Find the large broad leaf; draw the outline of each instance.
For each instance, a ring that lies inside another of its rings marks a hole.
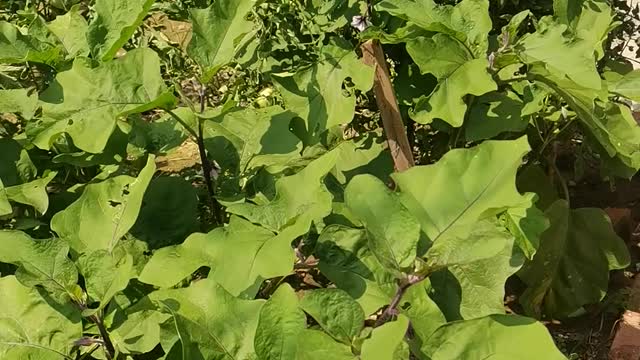
[[[431,37],[418,37],[407,42],[407,51],[421,71],[423,73],[432,73],[438,80],[442,80],[448,77],[466,62],[473,59],[473,56],[466,47],[454,38],[445,34],[436,34]]]
[[[8,22],[0,21],[0,63],[16,63],[33,62],[46,64],[54,66],[59,62],[62,56],[62,51],[60,47],[37,37],[22,33],[20,29]]]
[[[519,206],[526,198],[517,191],[515,184],[516,172],[522,161],[523,155],[529,151],[529,145],[525,136],[516,140],[506,141],[487,141],[473,148],[452,150],[435,164],[415,167],[404,172],[391,175],[400,189],[403,203],[421,223],[422,229],[433,243],[455,226],[473,225],[480,219],[496,215],[508,207]]]
[[[152,250],[165,246],[178,244],[184,241],[186,237],[196,231],[199,227],[198,216],[198,197],[195,189],[190,183],[179,177],[162,176],[152,180],[144,195],[139,215],[135,224],[130,231],[135,237],[146,242]]]
[[[330,225],[324,229],[318,240],[317,248],[315,254],[319,259],[319,267],[322,274],[354,298],[362,307],[367,316],[389,303],[396,289],[396,280],[393,274],[385,270],[374,255],[369,249],[366,231],[359,229],[354,229],[339,225]]]
[[[353,141],[344,141],[337,146],[339,152],[335,167],[331,172],[339,183],[345,185],[355,176],[359,174],[371,174],[382,180],[386,180],[394,170],[392,157],[386,146],[386,141],[383,137],[373,133],[369,133],[361,139]]]
[[[610,33],[619,23],[614,22],[615,14],[608,1],[604,0],[554,0],[554,11],[557,21],[568,26],[571,31],[581,39],[587,41],[593,47],[597,59],[600,60],[604,54],[602,45]]]
[[[329,359],[336,360],[356,360],[357,358],[353,355],[349,346],[338,342],[334,340],[324,332],[316,330],[306,329],[299,334],[300,338],[304,339],[298,349],[296,360],[325,360]]]
[[[541,68],[534,68],[531,72],[543,82],[553,88],[571,107],[576,113],[581,123],[596,142],[597,148],[599,148],[605,163],[605,167],[615,175],[626,177],[631,177],[640,167],[640,127],[634,119],[629,108],[623,105],[609,102],[603,102],[597,99],[607,99],[605,95],[583,87],[567,79],[559,78]]]
[[[113,297],[120,291],[126,288],[131,278],[135,276],[133,265],[133,257],[122,248],[118,248],[119,251],[110,252],[106,250],[99,250],[89,253],[85,253],[78,259],[77,263],[80,271],[85,281],[86,290],[90,300],[99,302],[99,306],[94,309],[100,310],[107,306]]]
[[[51,221],[51,228],[62,238],[69,242],[73,250],[79,253],[106,250],[110,252],[115,248],[121,238],[126,234],[136,221],[145,191],[155,171],[154,156],[149,156],[147,163],[137,178],[126,175],[122,175],[105,180],[101,182],[86,185],[79,199],[64,210],[56,214]]]
[[[216,281],[235,296],[242,294],[252,298],[263,279],[285,275],[293,271],[294,253],[290,245],[294,238],[284,232],[279,235],[233,215],[228,226],[216,229],[207,234],[194,233],[181,245],[167,247],[157,250],[140,275],[140,281],[162,287],[170,287],[176,284],[202,266],[209,266],[211,270],[208,277]]]
[[[432,0],[384,0],[377,4],[376,8],[381,11],[385,11],[393,15],[406,20],[430,31],[446,33],[455,38],[463,44],[477,57],[485,57],[488,46],[488,34],[492,27],[491,19],[489,15],[489,0],[463,0],[455,6],[445,5],[438,5]]]
[[[500,231],[492,221],[480,221],[474,225],[470,233],[465,225],[452,227],[445,235],[440,237],[429,249],[424,256],[428,267],[435,269],[465,265],[494,257],[504,249],[508,244],[513,243],[513,239],[510,234]]]
[[[420,224],[401,203],[398,195],[389,190],[383,182],[371,175],[358,175],[348,185],[345,191],[345,203],[350,210],[363,224],[367,232],[369,247],[378,260],[387,268],[400,272],[404,269],[412,266],[416,258],[417,246],[420,234]]]
[[[526,129],[529,122],[527,117],[523,117],[522,113],[525,105],[518,95],[510,91],[503,92],[493,92],[482,96],[476,99],[470,110],[465,128],[465,138],[469,141],[475,141],[493,138],[498,135],[505,132],[520,132]]]
[[[593,44],[585,40],[568,38],[564,35],[567,29],[566,25],[546,21],[541,23],[541,28],[535,33],[523,36],[515,46],[516,51],[521,60],[527,64],[542,64],[554,77],[563,78],[567,77],[582,87],[597,90],[601,89],[602,83],[596,68]]]
[[[140,48],[132,51],[120,59],[92,68],[86,59],[77,58],[71,70],[58,73],[54,82],[41,94],[42,106],[42,121],[30,123],[27,130],[35,145],[43,149],[49,149],[58,136],[63,133],[69,134],[75,146],[87,152],[98,153],[104,149],[111,134],[114,130],[118,119],[129,114],[142,112],[158,107],[171,107],[175,99],[167,89],[160,74],[160,60],[153,50]]]
[[[360,305],[351,298],[348,293],[340,289],[318,289],[311,291],[306,291],[300,303],[300,307],[306,312],[330,335],[337,340],[348,345],[353,343],[355,339],[360,333],[364,326],[365,315]]]
[[[318,142],[322,133],[326,130],[335,126],[352,122],[356,99],[353,94],[345,95],[343,88],[343,83],[348,77],[356,88],[362,91],[368,91],[373,84],[373,77],[374,69],[362,63],[352,48],[346,45],[339,45],[331,44],[323,47],[323,52],[319,61],[311,67],[300,71],[291,76],[272,76],[279,90],[288,109],[296,113],[305,120],[306,128],[301,135],[305,144],[312,144]]]
[[[59,306],[55,309],[48,304],[46,299],[41,296],[36,290],[21,285],[13,275],[0,278],[0,331],[0,358],[7,359],[27,359],[50,360],[71,359],[70,355],[73,342],[82,336],[82,324],[79,312],[71,304]]]
[[[31,119],[36,111],[37,110],[38,102],[37,94],[33,94],[30,96],[27,89],[11,89],[9,90],[0,90],[0,113],[19,113],[26,119]],[[7,141],[11,139],[2,139],[2,141]]]
[[[80,5],[75,5],[65,14],[58,17],[47,25],[48,29],[54,34],[63,45],[69,58],[88,55],[90,50],[86,37],[88,29],[88,25],[85,19],[80,12]]]
[[[151,300],[158,303],[163,312],[172,316],[161,325],[161,344],[170,359],[182,360],[203,359],[247,359],[254,354],[254,338],[264,300],[242,300],[234,297],[221,286],[211,279],[207,279],[196,282],[187,288],[182,289],[158,291],[148,295]]]
[[[16,277],[24,286],[41,286],[58,299],[65,299],[76,287],[78,276],[75,266],[68,257],[69,249],[68,245],[61,239],[55,239],[37,240],[20,231],[0,231],[0,262],[13,264],[17,266]]]
[[[503,249],[494,256],[462,264],[455,264],[448,266],[446,270],[442,270],[435,273],[430,277],[433,290],[430,294],[449,321],[464,319],[471,319],[494,314],[504,314],[505,284],[508,278],[517,272],[524,263],[525,258],[512,236]],[[473,235],[468,239],[473,242]]]
[[[304,340],[300,338],[300,334],[306,327],[306,316],[299,306],[297,297],[291,286],[285,283],[279,287],[276,291],[262,307],[256,332],[254,342],[255,351],[259,359],[264,360],[286,360],[295,358],[299,344],[305,347]]]
[[[189,54],[200,66],[202,70],[202,81],[207,82],[220,68],[233,60],[239,48],[241,38],[252,29],[253,23],[245,19],[255,3],[251,0],[221,0],[215,2],[205,9],[190,9],[190,15],[193,32],[193,36],[187,50]]]
[[[364,360],[401,360],[409,358],[409,352],[408,348],[404,342],[404,338],[409,326],[409,319],[401,314],[396,321],[386,323],[379,327],[375,328],[372,332],[371,337],[363,342],[360,359]]]
[[[142,22],[154,1],[155,0],[97,0],[94,7],[96,13],[95,17],[89,26],[86,35],[93,57],[105,61],[111,60],[118,51],[129,39],[137,28]]]
[[[300,141],[289,129],[291,121],[295,115],[276,106],[260,109],[249,108],[228,112],[205,121],[204,126],[205,145],[212,158],[216,160],[223,170],[228,170],[235,175],[240,175],[260,166],[273,166],[284,163],[298,156],[303,147]]]
[[[411,116],[413,120],[419,123],[426,124],[431,122],[435,119],[440,119],[457,128],[463,124],[464,118],[467,108],[464,97],[469,94],[478,96],[496,90],[497,86],[490,75],[487,70],[489,65],[486,58],[481,58],[468,61],[463,64],[447,77],[442,79],[434,91],[429,96],[421,98],[417,103]],[[432,51],[439,51],[435,49]]]
[[[302,170],[296,174],[278,179],[275,184],[276,194],[273,200],[264,205],[258,205],[247,203],[234,204],[229,206],[227,211],[242,216],[251,221],[277,232],[283,231],[288,227],[296,227],[306,233],[313,220],[321,219],[331,212],[331,206],[332,196],[326,188],[322,180],[334,167],[338,153],[334,150],[323,155],[310,163]],[[297,236],[303,233],[292,235]]]
[[[117,349],[125,353],[134,354],[140,354],[152,351],[160,342],[160,325],[172,316],[162,312],[162,305],[155,303],[146,297],[116,314],[114,322],[109,330],[111,339]]]
[[[629,99],[640,103],[640,70],[635,70],[626,74],[620,79],[609,89],[611,92]]]
[[[562,360],[567,359],[556,347],[546,328],[535,320],[513,315],[495,315],[478,319],[451,323],[442,327],[431,337],[427,341],[425,347],[430,359],[439,360],[511,359],[534,360]]]
[[[419,359],[425,357],[422,347],[424,340],[429,338],[438,328],[447,322],[445,317],[435,302],[428,295],[432,288],[428,279],[411,286],[405,293],[399,306],[401,313],[407,316],[411,323],[412,332],[413,336],[408,338],[412,351]]]
[[[578,310],[584,305],[601,301],[607,290],[610,270],[625,268],[629,263],[629,254],[623,240],[616,235],[606,214],[601,209],[591,208],[570,209],[566,201],[558,200],[547,209],[546,214],[551,222],[551,226],[542,236],[540,246],[532,262],[528,263],[519,274],[529,287],[519,299],[528,313],[539,316],[543,313],[552,317],[562,317],[567,316]]]
[[[49,198],[47,192],[47,186],[53,179],[56,175],[56,172],[50,172],[46,177],[22,184],[9,187],[2,189],[2,185],[0,183],[0,191],[6,196],[8,200],[18,203],[29,205],[35,208],[40,214],[44,214],[47,210],[49,205]],[[1,210],[0,215],[3,215]]]

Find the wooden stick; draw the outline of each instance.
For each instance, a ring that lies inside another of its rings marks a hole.
[[[415,165],[412,153],[400,112],[397,100],[386,64],[385,56],[380,43],[374,40],[368,40],[360,46],[363,54],[363,62],[368,65],[375,67],[374,84],[373,89],[377,104],[381,112],[381,116],[385,133],[396,171],[403,171]]]

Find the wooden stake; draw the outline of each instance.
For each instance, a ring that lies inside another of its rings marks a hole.
[[[410,144],[408,140],[400,112],[396,96],[392,85],[383,50],[379,42],[373,40],[369,40],[361,45],[364,63],[375,68],[374,83],[373,89],[377,104],[381,112],[381,116],[385,133],[396,171],[403,171],[415,165]]]

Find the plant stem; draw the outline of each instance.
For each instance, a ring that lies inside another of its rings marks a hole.
[[[111,341],[108,333],[101,318],[97,315],[90,316],[90,318],[98,328],[103,341],[104,341],[105,353],[107,360],[113,360],[115,353],[115,349],[113,344]]]
[[[204,125],[202,120],[198,117],[198,133],[196,137],[201,160],[203,173],[208,191],[207,194],[210,205],[213,213],[214,219],[217,224],[224,224],[224,214],[222,208],[215,198],[215,191],[211,174],[213,169],[207,155],[204,140]],[[200,84],[199,94],[200,98],[200,115],[204,112],[205,108],[206,94],[206,90],[204,84]]]
[[[375,327],[383,325],[390,318],[397,313],[397,308],[399,305],[402,298],[408,289],[413,285],[418,283],[426,278],[426,276],[409,275],[406,280],[401,283],[398,287],[394,296],[391,302],[381,315],[376,321]]]

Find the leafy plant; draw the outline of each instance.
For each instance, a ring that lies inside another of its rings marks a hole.
[[[190,8],[190,2],[153,5],[153,1],[98,0],[92,8],[64,3],[47,15],[34,10],[26,25],[17,20],[0,23],[0,62],[32,74],[0,89],[0,226],[0,357],[10,359],[361,359],[365,360],[518,358],[525,359],[564,359],[544,327],[534,319],[505,313],[505,281],[515,275],[527,285],[519,300],[527,316],[564,318],[605,297],[610,270],[626,268],[630,259],[623,241],[616,236],[603,210],[571,207],[566,181],[556,162],[558,145],[577,139],[598,156],[606,176],[632,176],[640,167],[640,129],[620,99],[639,100],[639,74],[605,60],[607,35],[616,27],[615,14],[606,1],[554,1],[554,14],[538,18],[526,10],[496,25],[491,21],[489,0],[464,0],[450,6],[427,0],[261,2],[218,0],[204,8]],[[396,92],[413,149],[423,163],[401,172],[393,171],[393,158],[370,89],[380,86],[380,69],[362,62],[360,44],[384,43]],[[148,42],[146,16],[159,9],[188,22],[192,32],[188,46],[163,42],[186,65],[177,74],[160,42]],[[193,143],[198,170],[163,171],[161,160]],[[231,72],[258,75],[233,91],[211,88]],[[349,26],[356,14],[367,28],[360,33]]]

